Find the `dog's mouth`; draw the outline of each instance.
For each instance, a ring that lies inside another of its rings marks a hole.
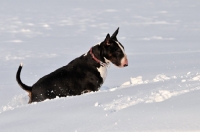
[[[113,64],[120,68],[123,68],[128,66],[128,61],[127,56],[124,56],[120,61],[112,60],[111,61]]]

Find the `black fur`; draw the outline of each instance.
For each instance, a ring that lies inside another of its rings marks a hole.
[[[24,84],[22,82],[20,78],[20,75],[22,67],[21,64],[17,72],[16,79],[20,86],[29,93],[30,99],[29,103],[34,102],[38,102],[43,101],[46,99],[51,99],[56,98],[56,96],[60,97],[64,97],[74,95],[79,95],[86,92],[94,91],[98,91],[101,86],[103,83],[103,79],[100,74],[100,73],[97,69],[98,67],[99,69],[101,65],[93,59],[89,51],[88,52],[88,53],[77,58],[71,61],[68,65],[64,66],[49,74],[41,78],[31,87]],[[110,37],[109,33],[105,40],[98,45],[92,47],[92,51],[96,58],[105,63],[107,63],[106,62],[105,58],[113,63],[118,66],[120,65],[120,62],[124,55],[117,43],[114,41],[117,41],[116,36],[118,32],[119,29],[117,29],[114,34]]]

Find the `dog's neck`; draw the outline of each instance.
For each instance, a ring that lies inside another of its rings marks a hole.
[[[93,61],[99,65],[100,66],[104,67],[108,66],[110,61],[105,58],[103,54],[103,49],[100,44],[98,44],[94,46],[89,50],[90,51],[86,54],[89,55],[90,55],[92,59],[92,61]]]
[[[89,52],[93,59],[102,66],[105,67],[109,65],[109,64],[108,60],[104,57],[105,62],[103,62],[95,57],[95,54],[94,56],[92,49],[93,51],[92,47],[93,48],[92,46]]]
[[[98,44],[93,47],[92,48],[93,54],[97,59],[103,63],[103,65],[98,62],[92,58],[93,59],[93,63],[94,62],[99,65],[96,67],[99,72],[101,77],[102,77],[103,81],[104,82],[106,78],[107,74],[107,67],[109,67],[110,63],[110,61],[109,60],[105,58],[104,53],[106,52],[103,52],[104,49],[101,44]],[[90,56],[92,57],[92,55]]]

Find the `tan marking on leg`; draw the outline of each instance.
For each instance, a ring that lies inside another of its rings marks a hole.
[[[31,101],[32,95],[30,91],[26,91],[28,92],[29,100],[28,104],[29,102],[29,104],[32,103],[32,99]]]

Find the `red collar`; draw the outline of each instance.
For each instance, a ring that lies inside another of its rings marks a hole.
[[[92,52],[92,48],[91,46],[90,53],[90,54],[94,60],[102,66],[103,66],[103,67],[108,65],[108,63],[105,63],[96,58],[94,54]]]

